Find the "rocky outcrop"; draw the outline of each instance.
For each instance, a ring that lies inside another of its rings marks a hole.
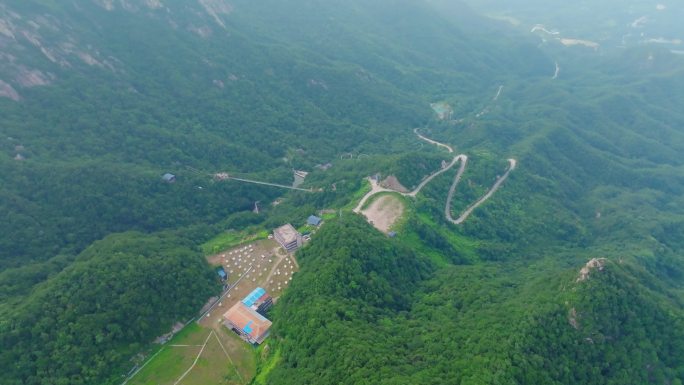
[[[222,19],[221,20],[221,15],[227,15],[232,12],[233,8],[226,0],[198,0],[199,3],[205,10],[214,20],[217,24],[224,28],[226,27]]]
[[[86,67],[119,73],[126,73],[126,64],[117,59],[116,53],[108,52],[105,47],[98,46],[98,37],[79,33],[73,24],[79,19],[90,19],[93,13],[126,12],[139,17],[170,24],[173,28],[195,34],[205,39],[209,39],[219,30],[226,27],[225,19],[233,11],[233,7],[228,0],[200,0],[181,2],[170,2],[166,0],[90,0],[88,4],[84,1],[63,6],[74,15],[68,16],[62,15],[58,17],[51,14],[49,7],[15,7],[12,3],[0,2],[0,78],[4,79],[0,85],[0,97],[20,101],[22,89],[41,86],[47,86],[53,83],[67,71],[85,71]],[[217,87],[225,86],[226,80],[219,79],[216,83]]]
[[[133,12],[138,10],[143,7],[154,10],[163,8],[164,6],[161,0],[102,0],[93,0],[95,4],[96,4],[108,11],[114,11],[119,7],[124,10]]]
[[[19,101],[21,98],[17,91],[9,84],[1,80],[0,81],[0,97],[8,98],[11,99],[15,101]]]
[[[16,81],[21,87],[28,88],[39,86],[46,86],[50,84],[54,78],[54,75],[37,70],[28,69],[24,67],[19,67],[18,73],[16,77]]]
[[[576,282],[581,282],[587,280],[592,272],[595,270],[602,271],[606,265],[607,259],[603,258],[593,258],[580,270],[578,278],[577,277]]]
[[[568,315],[568,321],[571,326],[575,329],[579,329],[578,315],[576,310],[574,307],[569,310]]]
[[[11,22],[7,20],[0,19],[0,35],[3,35],[13,40],[17,40],[14,34],[14,28]]]

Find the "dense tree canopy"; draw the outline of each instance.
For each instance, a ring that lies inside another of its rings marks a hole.
[[[1,384],[114,384],[131,366],[131,359],[175,322],[188,320],[218,287],[197,246],[225,230],[264,231],[289,222],[302,226],[307,216],[326,208],[338,212],[299,254],[302,269],[273,312],[274,333],[262,355],[260,382],[271,384],[679,384],[684,378],[682,340],[684,216],[684,74],[681,56],[667,48],[613,34],[630,23],[620,9],[619,23],[586,23],[564,30],[604,38],[601,48],[567,47],[555,39],[532,34],[524,23],[517,27],[482,17],[459,1],[321,0],[84,1],[6,0],[0,7],[0,358]],[[459,227],[444,220],[445,199],[456,170],[438,176],[407,204],[396,238],[386,238],[349,211],[369,187],[363,178],[378,173],[412,188],[454,155],[416,138],[414,128],[470,157],[451,208],[456,215],[485,193],[515,157],[519,166],[498,192]],[[294,170],[311,171],[304,184],[316,192],[297,192],[212,178],[216,172],[291,185]],[[605,269],[578,284],[576,271],[593,257],[609,257]],[[585,8],[552,3],[551,20],[566,24],[565,11],[584,12]],[[438,120],[429,107],[434,101],[450,104],[452,119]],[[494,0],[473,3],[495,16]],[[629,10],[645,10],[646,2],[630,2]],[[162,181],[162,174],[175,174],[175,184]],[[596,9],[622,7],[613,0]],[[625,47],[604,47],[621,39]]]
[[[3,384],[108,384],[129,366],[131,356],[140,351],[146,342],[169,331],[173,323],[191,318],[208,298],[219,289],[213,271],[207,267],[201,254],[194,250],[191,242],[170,234],[148,236],[137,233],[122,233],[97,242],[82,253],[70,266],[36,289],[29,299],[16,308],[9,319],[4,319],[0,325],[0,364],[3,368],[0,379]]]

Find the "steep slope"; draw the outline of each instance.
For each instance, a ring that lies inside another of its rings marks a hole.
[[[425,257],[403,250],[395,241],[367,233],[367,225],[356,218],[344,218],[325,227],[316,237],[312,246],[301,252],[302,264],[300,275],[276,309],[275,340],[267,350],[275,363],[264,363],[269,369],[264,384],[314,384],[327,383],[362,384],[523,384],[538,383],[561,384],[620,384],[679,383],[684,377],[681,367],[684,337],[680,326],[684,319],[680,301],[668,296],[663,287],[651,286],[651,279],[633,265],[600,259],[592,260],[581,272],[560,268],[552,259],[529,264],[458,266],[420,271],[415,264],[425,263]]]
[[[140,351],[146,342],[169,331],[173,323],[190,318],[210,295],[219,290],[212,270],[207,267],[201,255],[191,247],[192,242],[175,234],[162,234],[150,236],[134,233],[113,235],[96,243],[79,255],[75,262],[44,284],[38,286],[29,298],[14,309],[9,317],[0,322],[0,344],[3,348],[0,354],[0,382],[7,384],[93,384],[116,383],[124,371],[130,369],[130,359]]]
[[[682,303],[666,296],[656,288],[646,288],[635,275],[631,266],[602,259],[594,259],[583,268],[575,282],[565,286],[564,303],[558,303],[558,309],[535,318],[524,339],[521,354],[514,356],[514,366],[531,369],[517,371],[518,383],[576,384],[632,384],[665,383],[680,384],[684,379],[684,367],[681,359],[684,355],[684,343]]]
[[[0,7],[0,117],[0,206],[5,220],[0,223],[0,276],[2,320],[3,380],[10,383],[49,383],[49,372],[59,381],[71,383],[106,383],[119,375],[125,361],[171,321],[184,316],[208,291],[183,285],[171,289],[182,309],[165,306],[140,289],[166,268],[197,276],[201,289],[214,282],[196,266],[187,269],[182,262],[197,257],[186,248],[183,256],[163,262],[157,255],[166,255],[163,242],[150,247],[153,263],[132,252],[106,254],[117,260],[115,269],[102,269],[106,256],[84,263],[76,256],[92,242],[116,232],[135,230],[154,233],[170,229],[189,234],[188,248],[226,227],[263,221],[264,217],[231,214],[251,211],[255,201],[270,202],[284,193],[271,188],[211,181],[211,173],[226,171],[287,184],[291,181],[292,169],[308,169],[351,152],[379,155],[416,149],[411,128],[429,120],[432,112],[427,108],[434,95],[456,88],[461,95],[478,94],[481,86],[505,71],[535,74],[535,65],[529,65],[503,42],[475,39],[430,9],[409,1],[368,4],[360,2],[259,2],[207,0],[193,2],[132,0],[65,2],[37,0],[4,2]],[[63,301],[52,301],[50,292],[70,291],[62,300],[89,304],[102,287],[84,293],[76,285],[98,285],[87,276],[121,290],[121,298],[133,298],[134,305],[112,302],[130,311],[131,319],[117,318],[108,306],[65,313]],[[330,201],[341,202],[361,181],[362,166],[351,166],[337,193],[326,191],[318,197],[291,196],[301,210],[324,208]],[[148,301],[159,318],[136,325],[129,324],[141,311],[136,305]],[[42,307],[49,308],[54,321],[49,331],[45,318],[31,318]],[[65,362],[60,349],[72,349],[79,362]],[[176,184],[163,183],[160,176],[169,171],[177,176]],[[137,266],[148,275],[127,274],[126,265]],[[59,335],[65,339],[47,344],[40,338]],[[132,330],[130,335],[109,333],[107,328]],[[314,38],[323,27],[330,28],[321,42]],[[291,216],[275,217],[271,221],[291,221]],[[415,173],[406,173],[408,179],[419,179]],[[343,188],[345,178],[356,181]],[[318,17],[324,9],[328,20]]]
[[[129,229],[152,230],[175,227],[248,209],[253,202],[273,200],[280,192],[262,188],[231,186],[204,189],[200,197],[187,199],[208,184],[209,173],[221,171],[258,174],[280,183],[289,183],[292,168],[311,168],[318,163],[331,161],[348,152],[385,153],[414,147],[409,129],[429,119],[429,95],[449,89],[472,94],[503,70],[530,73],[530,67],[501,42],[475,40],[429,9],[407,1],[392,5],[393,14],[386,14],[384,6],[342,2],[323,5],[313,2],[252,2],[200,1],[196,2],[100,1],[61,3],[34,0],[8,2],[1,7],[3,58],[0,78],[22,97],[18,101],[0,97],[2,120],[0,164],[3,179],[0,203],[11,220],[3,228],[1,263],[9,267],[46,259],[74,245],[77,250],[110,232]],[[93,208],[71,200],[100,199],[112,190],[126,191],[135,203],[120,203],[120,207],[133,206],[136,214],[106,215],[94,226]],[[166,172],[177,174],[181,187],[159,196],[159,177]],[[174,210],[195,212],[176,222],[160,218],[143,223],[139,217],[154,218]],[[40,84],[27,85],[25,77],[48,79]],[[30,242],[22,233],[42,235]],[[203,202],[231,202],[220,206]],[[161,208],[159,201],[175,202]],[[201,171],[197,176],[188,167]]]
[[[546,382],[604,384],[632,379],[660,383],[682,380],[680,336],[684,232],[684,134],[682,58],[649,45],[616,52],[572,50],[550,44],[537,48],[538,38],[483,19],[459,2],[240,0],[159,1],[125,0],[70,2],[12,0],[0,5],[0,209],[7,220],[0,222],[0,343],[3,383],[113,384],[127,368],[126,362],[173,321],[187,317],[212,290],[213,280],[193,247],[216,232],[263,222],[264,228],[302,220],[315,210],[348,207],[364,176],[378,172],[391,173],[412,186],[442,160],[438,150],[419,151],[412,128],[427,125],[430,135],[469,155],[468,168],[453,203],[454,214],[481,196],[504,170],[507,158],[516,157],[520,165],[500,190],[459,227],[444,221],[444,202],[453,174],[436,177],[408,207],[406,225],[395,240],[386,239],[349,212],[326,226],[301,254],[302,270],[276,310],[273,349],[260,379],[267,383],[477,384]],[[274,209],[267,204],[285,193],[271,188],[210,180],[214,172],[223,171],[289,184],[293,169],[311,169],[326,162],[336,163],[330,171],[314,171],[306,183],[325,190],[316,194],[294,193]],[[583,282],[575,282],[577,269],[596,255],[624,261]],[[429,102],[448,102],[455,112],[451,121],[433,119]],[[148,289],[152,282],[166,288],[174,304]],[[87,249],[94,240],[131,229],[151,233],[111,236]],[[175,185],[160,181],[166,171],[178,175]],[[255,201],[261,201],[266,214],[250,214]],[[592,366],[619,357],[620,367]],[[108,287],[120,295],[103,305],[98,297],[109,298]],[[562,58],[562,75],[554,76],[555,59]],[[623,354],[640,346],[648,357]]]
[[[402,352],[393,350],[400,335],[392,335],[398,332],[397,315],[410,310],[414,290],[431,269],[427,261],[406,248],[395,245],[356,216],[349,216],[329,224],[316,235],[311,247],[305,249],[299,254],[303,270],[279,304],[274,327],[279,343],[276,348],[282,359],[270,374],[267,383],[290,383],[307,384],[330,383],[386,383],[390,380],[394,362]]]

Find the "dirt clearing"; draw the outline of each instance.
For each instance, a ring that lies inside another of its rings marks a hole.
[[[410,191],[405,187],[404,187],[394,175],[390,175],[384,180],[380,183],[381,187],[396,191],[403,193],[407,193]]]
[[[396,222],[403,214],[405,209],[404,204],[398,196],[386,194],[379,197],[372,202],[368,208],[362,211],[368,220],[374,227],[383,232],[387,233]]]

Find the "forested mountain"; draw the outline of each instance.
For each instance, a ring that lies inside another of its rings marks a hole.
[[[632,271],[620,261],[594,260],[581,270],[548,277],[549,260],[527,264],[450,266],[438,269],[427,259],[383,236],[369,234],[369,226],[357,218],[349,217],[327,227],[317,234],[315,243],[299,255],[305,267],[278,309],[276,325],[280,360],[268,377],[267,384],[308,384],[329,383],[384,384],[614,384],[681,383],[684,368],[679,359],[684,353],[681,301],[665,298],[660,290],[643,286],[639,272]]]
[[[445,19],[428,31],[420,31],[436,14],[430,10],[405,1],[389,15],[383,7],[358,6],[347,3],[322,7],[318,3],[200,1],[196,3],[125,1],[57,4],[41,1],[2,4],[4,60],[1,77],[8,91],[3,103],[2,149],[3,207],[10,219],[3,226],[2,251],[3,266],[17,266],[33,260],[44,260],[68,246],[82,247],[108,232],[135,229],[153,230],[220,217],[248,207],[253,201],[269,199],[260,190],[249,194],[238,186],[206,188],[190,213],[183,213],[187,203],[196,200],[196,186],[207,187],[187,169],[188,165],[207,173],[222,171],[263,174],[287,182],[291,168],[309,167],[348,152],[385,153],[404,148],[412,133],[402,128],[420,124],[429,118],[427,90],[471,89],[494,84],[488,79],[516,62],[514,70],[527,74],[549,66],[540,52],[536,61],[523,61],[518,52],[527,42],[509,46],[504,42],[472,41]],[[103,203],[105,216],[70,198],[83,195],[100,200],[114,191],[125,191],[128,210],[111,214]],[[167,171],[179,174],[180,186],[159,186],[159,177]],[[347,29],[364,19],[365,33],[350,33]],[[408,21],[388,29],[386,18]],[[306,20],[278,19],[283,13]],[[319,13],[328,8],[335,18]],[[83,223],[98,224],[83,231]],[[249,196],[251,203],[240,199]]]
[[[682,329],[684,218],[684,62],[677,48],[679,7],[669,3],[634,2],[623,12],[609,13],[615,2],[550,12],[556,3],[529,1],[519,7],[495,1],[385,0],[88,0],[80,1],[10,0],[0,3],[0,214],[0,382],[10,384],[116,384],[133,356],[176,321],[188,319],[219,288],[196,247],[218,232],[255,225],[266,230],[290,221],[298,225],[317,209],[341,209],[342,218],[327,225],[300,254],[302,269],[274,312],[273,354],[264,354],[259,381],[267,383],[424,384],[675,384],[684,381]],[[414,128],[470,157],[452,206],[455,215],[480,197],[506,168],[506,158],[517,158],[519,165],[502,188],[461,226],[444,220],[444,204],[454,173],[439,175],[409,204],[397,238],[388,240],[350,212],[367,175],[395,176],[407,189],[413,187],[450,155],[415,139]],[[290,185],[293,170],[312,171],[304,184],[317,193],[293,192],[211,178],[217,171]],[[454,111],[450,119],[436,119],[429,103],[444,102]],[[580,269],[592,258],[605,258],[583,280],[577,281]],[[591,32],[576,20],[589,13],[598,20]],[[621,44],[619,37],[626,29],[647,32]],[[645,12],[649,15],[635,27],[625,24]],[[547,11],[539,22],[530,16],[541,7]],[[176,175],[175,184],[161,180],[166,172]],[[258,215],[251,212],[256,201],[264,208]]]
[[[150,236],[134,233],[125,233],[111,236],[95,243],[78,256],[74,262],[35,290],[13,310],[12,318],[3,320],[1,327],[0,343],[3,347],[0,359],[3,368],[0,379],[3,384],[93,384],[110,382],[129,369],[127,361],[141,350],[145,343],[167,332],[171,324],[189,319],[216,290],[212,285],[213,272],[207,269],[201,254],[192,248],[192,242],[173,233]]]

